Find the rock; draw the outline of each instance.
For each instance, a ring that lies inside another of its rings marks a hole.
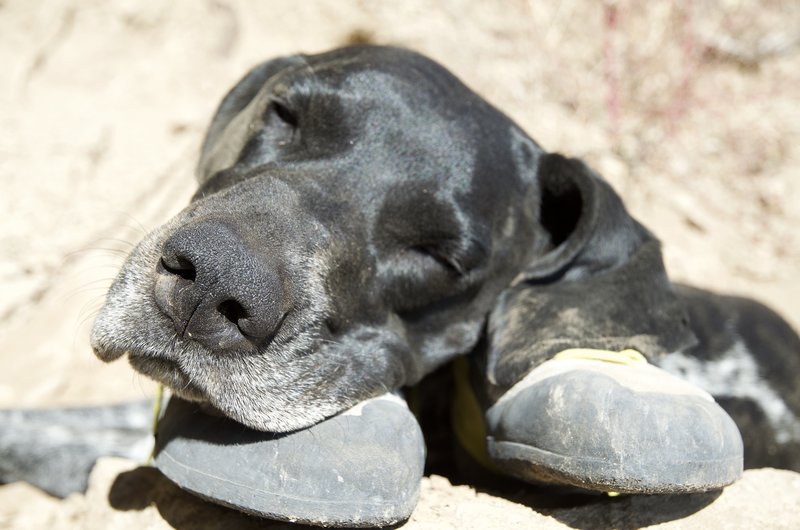
[[[558,496],[527,492],[504,498],[481,492],[467,486],[454,486],[445,478],[438,476],[425,477],[420,502],[412,517],[402,528],[406,530],[451,529],[474,529],[489,530],[519,527],[540,529],[649,528],[669,529],[800,528],[800,474],[783,470],[759,469],[746,471],[742,480],[720,492],[675,496],[581,497],[579,501],[570,498],[571,507],[558,506]],[[256,518],[206,502],[177,488],[156,470],[120,458],[103,458],[94,468],[87,493],[58,501],[27,485],[15,484],[0,487],[0,527],[14,529],[64,528],[71,527],[98,530],[111,528],[123,530],[186,528],[209,530],[226,528],[249,529],[298,529],[307,527]]]

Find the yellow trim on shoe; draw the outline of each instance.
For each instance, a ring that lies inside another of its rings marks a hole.
[[[562,351],[553,356],[553,360],[577,359],[584,360],[594,360],[626,365],[643,364],[648,364],[647,360],[639,351],[632,349],[628,349],[617,351],[606,350],[587,348],[571,348]]]
[[[454,392],[451,411],[451,425],[457,441],[470,456],[483,467],[493,471],[499,470],[491,459],[486,448],[486,428],[484,413],[472,389],[469,377],[469,361],[464,357],[459,357],[453,363],[454,385]],[[591,360],[626,365],[648,364],[646,358],[638,350],[628,349],[616,351],[586,348],[569,348],[561,351],[553,356],[551,360]]]
[[[454,385],[454,393],[451,411],[451,425],[457,441],[462,448],[477,462],[483,467],[493,471],[497,470],[488,453],[486,446],[486,428],[483,411],[472,389],[469,379],[469,361],[464,357],[459,357],[453,363]]]

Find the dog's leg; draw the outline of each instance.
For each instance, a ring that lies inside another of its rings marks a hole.
[[[667,355],[658,361],[659,366],[697,385],[712,394],[738,425],[744,442],[744,464],[746,468],[773,467],[800,471],[800,388],[797,383],[797,376],[800,372],[800,337],[782,318],[766,307],[749,299],[719,295],[685,286],[676,286],[676,291],[687,307],[690,325],[698,339],[697,346]]]
[[[742,442],[735,423],[706,391],[655,366],[660,356],[694,344],[680,300],[674,294],[663,267],[658,241],[627,214],[618,196],[582,163],[547,154],[539,170],[543,191],[541,223],[553,232],[553,249],[534,261],[500,297],[490,317],[485,350],[477,353],[476,365],[483,364],[483,389],[488,455],[492,463],[505,473],[531,482],[569,485],[591,490],[636,493],[680,493],[718,489],[734,481],[742,474]]]

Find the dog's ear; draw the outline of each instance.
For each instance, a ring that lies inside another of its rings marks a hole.
[[[260,64],[251,69],[225,96],[216,111],[206,134],[202,147],[200,159],[198,166],[198,175],[201,183],[210,175],[204,174],[203,168],[207,165],[208,159],[223,132],[234,117],[246,107],[270,78],[285,69],[294,65],[301,64],[305,61],[301,55],[277,58]]]
[[[513,283],[552,283],[559,280],[573,280],[616,268],[626,263],[634,252],[646,242],[656,240],[651,234],[628,214],[621,200],[611,187],[580,160],[566,158],[558,154],[544,154],[540,161],[537,174],[540,190],[539,221],[550,240],[550,251],[538,257],[519,273]]]
[[[500,385],[505,380],[514,381],[531,367],[562,350],[576,347],[618,350],[634,348],[651,358],[692,344],[695,340],[688,327],[684,311],[673,292],[663,265],[659,241],[629,215],[618,196],[609,185],[580,161],[548,153],[540,161],[538,172],[541,194],[539,222],[550,238],[549,250],[532,260],[501,295],[489,321],[489,373]]]

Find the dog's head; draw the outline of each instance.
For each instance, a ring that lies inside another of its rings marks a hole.
[[[564,249],[578,231],[583,187],[559,181],[549,188],[539,174],[543,160],[549,156],[505,116],[474,94],[443,68],[418,54],[393,48],[354,47],[314,56],[296,56],[271,61],[254,68],[223,100],[209,128],[198,167],[199,189],[188,208],[140,242],[126,261],[92,330],[92,344],[98,356],[108,362],[128,353],[131,365],[188,398],[207,401],[230,417],[260,430],[282,431],[305,427],[371,396],[416,381],[442,363],[475,347],[498,294],[534,264],[551,275],[559,275],[578,254]],[[631,220],[628,236],[617,241],[616,251],[627,256],[650,236]],[[578,178],[590,183],[597,180],[585,169]],[[584,259],[573,270],[592,268]],[[611,267],[616,253],[599,267]],[[590,230],[580,245],[597,236]]]

